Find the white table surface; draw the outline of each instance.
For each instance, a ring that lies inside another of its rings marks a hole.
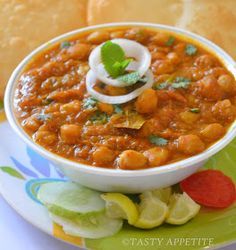
[[[46,234],[33,226],[27,222],[10,207],[4,199],[0,196],[0,250],[80,250],[80,248],[69,245],[58,240]],[[236,250],[236,244],[232,245],[227,247],[221,248],[223,250]]]

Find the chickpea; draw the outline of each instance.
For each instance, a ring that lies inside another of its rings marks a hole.
[[[188,124],[192,124],[197,121],[200,118],[200,114],[196,113],[193,113],[189,111],[185,111],[180,113],[180,117],[182,121]]]
[[[233,77],[227,74],[223,74],[225,75],[221,75],[218,79],[218,81],[217,81],[222,90],[226,93],[230,93],[235,92],[236,86],[236,84]]]
[[[233,120],[236,112],[236,110],[235,106],[233,106],[230,100],[226,99],[225,100],[219,101],[212,107],[212,111],[214,116],[218,119],[223,120],[229,120],[229,121]]]
[[[155,111],[157,106],[158,100],[156,93],[156,91],[152,89],[147,89],[142,92],[142,93],[137,99],[135,103],[135,105],[137,112],[142,113],[140,114],[151,113]]]
[[[194,65],[199,67],[202,68],[206,69],[207,68],[211,68],[213,67],[215,63],[215,59],[210,55],[202,55],[198,57],[197,57],[194,63]]]
[[[169,151],[167,149],[159,147],[155,147],[145,151],[143,154],[147,157],[149,165],[153,167],[162,165],[166,163],[169,157]]]
[[[141,43],[145,42],[148,38],[149,35],[148,34],[144,29],[136,27],[137,28],[132,28],[127,31],[125,35],[125,38],[135,40],[140,43]]]
[[[165,46],[169,39],[169,35],[168,35],[164,33],[159,33],[153,36],[151,41],[155,44],[161,46]]]
[[[44,130],[40,130],[36,132],[33,136],[33,140],[39,143],[40,144],[47,145],[51,145],[55,143],[57,139],[57,135],[55,133],[48,131]]]
[[[81,60],[87,59],[87,58],[89,55],[91,48],[92,47],[88,44],[83,44],[77,43],[79,44],[76,44],[72,46],[71,46],[67,49],[67,53],[69,54],[71,58]]]
[[[217,80],[215,77],[211,76],[205,76],[205,77],[197,82],[198,89],[198,93],[203,97],[214,101],[220,100],[222,97],[222,92],[220,87],[217,82]]]
[[[41,124],[41,122],[40,121],[35,118],[37,117],[31,116],[27,118],[21,123],[23,127],[27,130],[31,132],[36,132],[40,126]]]
[[[109,32],[102,30],[98,30],[100,31],[96,31],[92,33],[87,37],[87,41],[92,43],[95,44],[99,44],[106,41],[110,39],[110,37]]]
[[[120,154],[118,164],[119,162],[119,167],[122,169],[127,169],[134,170],[139,169],[144,168],[147,162],[147,158],[141,153],[134,150],[125,150]]]
[[[197,81],[204,77],[204,72],[203,70],[196,67],[190,67],[186,69],[186,71],[187,77],[195,81]]]
[[[113,151],[110,149],[104,146],[101,146],[99,147],[93,152],[92,157],[94,161],[98,164],[106,164],[110,163],[115,159],[115,155]]]
[[[126,94],[126,90],[125,88],[115,87],[110,85],[106,85],[108,86],[105,86],[105,90],[106,90],[108,95],[114,96],[118,95],[122,95]]]
[[[171,52],[167,54],[167,58],[171,63],[175,64],[179,64],[181,60],[180,56],[175,52]]]
[[[62,126],[61,125],[60,132],[61,139],[64,143],[69,144],[76,144],[81,135],[82,130],[81,126],[72,124],[66,124]]]
[[[196,135],[188,134],[190,135],[184,135],[180,136],[177,140],[177,149],[181,152],[185,154],[192,155],[202,152],[205,148],[205,145],[200,138]]]
[[[163,74],[168,74],[173,72],[174,71],[174,67],[172,63],[170,61],[166,60],[156,60],[152,65],[152,69],[154,73],[154,74],[158,75]]]
[[[109,115],[111,115],[113,112],[113,106],[110,104],[100,102],[99,101],[97,105],[99,110],[108,114]]]
[[[81,102],[77,100],[75,100],[73,101],[68,103],[61,106],[60,111],[67,114],[74,114],[78,113],[81,109]]]
[[[112,39],[117,38],[123,38],[124,36],[124,31],[114,31],[113,33],[112,31],[110,35]]]
[[[162,52],[156,51],[158,52],[152,52],[152,61],[160,60],[161,59],[165,59],[166,58],[166,54]]]
[[[202,131],[201,129],[201,135],[206,139],[210,141],[212,141],[218,139],[224,135],[225,131],[225,129],[221,124],[217,123],[212,123],[214,124],[210,124],[206,126]]]
[[[174,47],[174,51],[178,53],[179,54],[183,54],[185,51],[186,44],[182,42],[177,43]]]

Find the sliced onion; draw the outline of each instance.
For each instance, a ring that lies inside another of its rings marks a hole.
[[[154,80],[152,72],[149,70],[143,75],[147,77],[147,82],[141,87],[137,89],[136,89],[130,93],[125,95],[114,96],[110,96],[102,94],[98,92],[93,88],[96,83],[100,82],[101,81],[97,78],[95,73],[91,70],[87,73],[86,78],[86,85],[88,93],[98,100],[104,103],[115,104],[120,104],[125,103],[132,100],[141,94],[144,90],[152,87]]]
[[[117,44],[121,46],[125,53],[126,57],[136,58],[135,59],[135,61],[130,63],[130,64],[127,68],[127,70],[132,70],[128,67],[130,67],[134,68],[134,64],[135,65],[135,69],[133,69],[137,71],[141,77],[145,74],[150,66],[151,62],[151,55],[147,48],[140,44],[134,41],[126,39],[113,39],[112,42]],[[98,79],[104,83],[111,85],[116,87],[127,86],[128,84],[124,82],[122,84],[119,80],[110,78],[101,63],[101,47],[104,45],[102,44],[98,46],[91,52],[91,53],[89,57],[89,65],[92,70],[96,74]]]

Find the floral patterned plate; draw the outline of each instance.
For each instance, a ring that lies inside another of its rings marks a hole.
[[[98,250],[143,249],[151,250],[162,249],[192,249],[215,248],[221,247],[236,241],[236,205],[224,210],[213,210],[202,208],[199,214],[187,224],[180,226],[173,226],[165,224],[153,230],[141,230],[131,227],[126,224],[120,232],[112,237],[94,240],[69,236],[64,233],[61,227],[51,221],[46,210],[36,198],[37,191],[42,183],[53,181],[67,181],[67,179],[48,161],[37,154],[25,145],[14,133],[5,119],[4,114],[0,112],[0,132],[1,136],[0,155],[0,192],[10,205],[23,217],[29,222],[43,231],[55,237],[83,248]],[[204,168],[215,168],[221,170],[236,181],[236,138],[232,143],[223,150],[208,161]]]

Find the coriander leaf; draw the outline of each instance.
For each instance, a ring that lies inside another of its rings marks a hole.
[[[89,120],[94,124],[104,124],[108,122],[109,118],[109,117],[106,113],[98,111],[96,111],[90,118]]]
[[[36,119],[40,121],[44,121],[51,120],[52,119],[52,115],[51,114],[47,114],[41,113],[42,114],[38,114],[36,117]]]
[[[200,109],[198,108],[191,108],[189,111],[193,113],[199,113],[200,111]]]
[[[128,86],[130,86],[138,82],[141,78],[138,72],[136,71],[129,73],[124,75],[117,78],[119,81],[124,82],[128,84]]]
[[[175,80],[175,82],[179,83],[180,82],[189,82],[191,81],[187,78],[183,77],[176,77]]]
[[[47,99],[42,100],[42,104],[45,105],[47,105],[53,102],[53,99],[49,98],[45,98]]]
[[[156,145],[159,146],[163,146],[167,145],[168,141],[167,139],[153,135],[150,135],[148,138],[148,139],[151,143]]]
[[[68,41],[63,41],[60,45],[60,47],[61,49],[70,47],[71,45],[72,44]]]
[[[176,77],[175,81],[171,84],[171,87],[175,89],[184,88],[184,89],[188,88],[189,84],[190,84],[190,80],[184,77]]]
[[[89,97],[85,99],[83,103],[83,108],[86,109],[90,109],[94,108],[97,104],[98,101],[94,98],[93,97]]]
[[[191,56],[197,53],[197,49],[194,45],[190,44],[187,44],[185,48],[185,52],[186,54]]]
[[[101,59],[106,71],[108,72],[111,77],[115,78],[119,76],[120,72],[120,63],[122,63],[125,59],[125,54],[122,48],[117,44],[110,42],[112,41],[108,41],[104,43],[101,48]]]
[[[175,37],[172,36],[171,35],[166,43],[166,46],[170,46],[173,45],[174,41],[175,41]]]
[[[113,105],[114,109],[114,112],[117,114],[123,114],[123,110],[121,106],[122,105],[116,104]]]
[[[166,82],[158,84],[157,84],[153,86],[153,89],[158,90],[165,89],[168,85],[168,83]]]

